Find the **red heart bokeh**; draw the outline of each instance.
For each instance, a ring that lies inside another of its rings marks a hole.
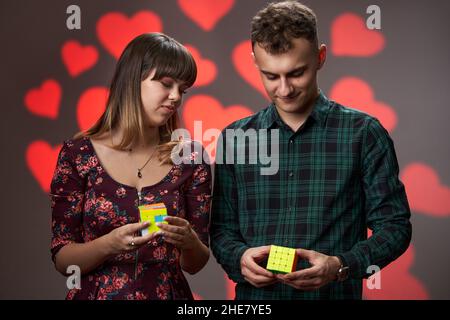
[[[66,41],[61,50],[62,59],[69,73],[73,78],[84,72],[88,70],[97,62],[98,58],[98,53],[97,49],[93,46],[83,46],[78,42],[74,40]]]
[[[196,62],[198,70],[196,82],[193,86],[194,87],[204,86],[210,84],[215,79],[217,74],[217,70],[216,66],[213,61],[202,58],[201,53],[196,48],[191,45],[184,45],[190,51]]]
[[[190,133],[192,139],[201,142],[213,161],[215,157],[215,145],[219,134],[226,126],[239,119],[249,116],[253,114],[251,110],[244,106],[238,105],[229,106],[224,108],[219,101],[212,97],[207,95],[196,95],[191,98],[185,103],[183,111],[183,120],[186,128]],[[205,131],[209,129],[215,129],[216,133],[210,131],[212,137],[204,137]],[[194,126],[194,121],[201,121],[201,131],[196,129]],[[197,136],[201,133],[201,137]]]
[[[47,142],[40,140],[31,143],[27,148],[25,157],[27,165],[34,177],[38,182],[41,188],[45,192],[49,192],[52,178],[56,165],[61,145],[55,147],[51,147]]]
[[[92,87],[83,92],[78,101],[77,106],[77,117],[78,125],[81,131],[85,131],[91,127],[100,117],[103,113],[105,109],[108,96],[108,89],[104,87]]]
[[[382,51],[385,46],[385,40],[383,34],[376,30],[368,30],[362,17],[352,13],[344,13],[335,19],[332,24],[331,31],[331,50],[334,55],[339,56],[365,57],[372,56]]]
[[[353,77],[345,77],[336,82],[330,91],[330,98],[342,104],[367,113],[378,119],[389,132],[392,132],[396,126],[397,122],[397,116],[394,110],[389,105],[375,100],[372,88],[367,83],[360,79]]]
[[[268,101],[269,98],[263,85],[259,72],[256,67],[254,61],[252,57],[252,52],[251,41],[247,40],[240,43],[233,49],[232,58],[235,68],[241,77],[264,96]]]
[[[56,119],[58,115],[60,102],[61,101],[62,91],[60,84],[55,80],[49,79],[45,80],[39,88],[31,89],[26,93],[24,100],[25,105],[30,112],[36,115],[52,119]]]
[[[235,298],[235,291],[236,283],[230,279],[229,278],[225,273],[224,275],[226,286],[226,299],[229,300],[234,300]]]
[[[401,178],[405,186],[410,206],[412,210],[430,215],[436,217],[444,217],[450,215],[450,187],[441,184],[439,176],[435,170],[426,164],[416,162],[410,164],[402,170]]]
[[[207,0],[178,0],[179,7],[184,13],[188,17],[193,21],[201,28],[205,31],[210,31],[214,28],[218,21],[226,15],[230,11],[234,4],[234,0],[223,0],[217,1]]]
[[[124,14],[117,12],[111,12],[104,15],[97,21],[97,35],[101,43],[106,49],[111,54],[116,58],[119,58],[122,52],[130,41],[140,34],[152,32],[162,32],[162,22],[158,15],[150,11],[139,11],[131,18],[126,17]]]
[[[429,295],[422,282],[409,272],[413,264],[415,256],[415,251],[413,245],[409,245],[411,246],[397,259],[376,274],[380,279],[381,289],[369,289],[367,285],[367,280],[363,280],[363,295],[365,299],[374,300],[420,300],[429,299]],[[373,233],[368,229],[368,236],[370,237]]]

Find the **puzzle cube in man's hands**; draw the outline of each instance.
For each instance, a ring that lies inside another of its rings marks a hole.
[[[274,273],[280,273],[284,274],[289,273],[295,271],[297,263],[297,258],[296,249],[279,246],[271,245],[271,247],[269,255],[266,269]]]

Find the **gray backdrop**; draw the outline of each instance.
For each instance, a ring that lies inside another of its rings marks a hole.
[[[3,114],[1,118],[1,196],[2,201],[0,242],[1,248],[0,299],[61,299],[65,297],[65,280],[54,268],[50,258],[50,213],[49,200],[27,165],[25,157],[28,146],[35,140],[43,140],[52,146],[56,146],[79,130],[76,119],[76,105],[81,92],[92,86],[108,86],[115,64],[115,58],[104,49],[96,34],[96,23],[103,14],[112,11],[119,11],[130,17],[140,10],[149,10],[157,14],[163,22],[163,31],[184,43],[192,44],[217,65],[218,75],[212,83],[191,89],[187,97],[202,94],[212,95],[225,106],[240,104],[257,111],[266,105],[264,97],[241,78],[233,66],[231,54],[236,44],[249,39],[249,24],[251,17],[268,1],[264,0],[236,0],[233,7],[210,31],[206,31],[183,13],[176,0],[122,1],[118,0],[74,1],[49,0],[33,1],[0,1],[1,60],[0,87]],[[371,85],[378,99],[390,105],[395,111],[398,121],[391,135],[395,143],[401,170],[414,161],[424,163],[433,168],[444,186],[450,186],[448,130],[449,110],[446,96],[450,90],[448,79],[450,47],[448,43],[450,1],[338,1],[310,0],[303,3],[312,6],[319,18],[320,40],[330,46],[331,39],[330,30],[333,19],[348,11],[365,18],[367,5],[376,4],[381,8],[382,31],[387,45],[382,52],[367,58],[334,56],[330,49],[327,62],[320,74],[320,87],[327,94],[338,79],[345,76],[353,76],[363,79]],[[447,199],[446,212],[440,216],[413,210],[412,216],[415,256],[409,271],[421,284],[430,299],[450,299],[450,245],[449,241],[450,211]],[[43,80],[53,78],[59,82],[63,92],[57,118],[51,119],[31,113],[25,106],[24,97],[29,90],[40,86]],[[95,46],[100,55],[98,61],[90,70],[71,78],[61,60],[61,46],[70,39]],[[212,256],[207,267],[193,277],[188,276],[194,292],[206,299],[223,299],[227,297],[226,281],[222,270]],[[66,25],[66,9],[71,3],[81,7],[81,30],[67,30]]]

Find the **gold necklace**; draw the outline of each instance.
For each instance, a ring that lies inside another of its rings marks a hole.
[[[155,148],[148,159],[142,167],[137,169],[137,177],[141,179],[143,177],[141,172],[150,161],[153,157],[153,156],[156,151],[157,147],[155,147]]]
[[[150,161],[153,157],[153,156],[157,149],[157,147],[159,144],[159,139],[158,142],[155,147],[155,148],[145,163],[141,168],[137,168],[137,177],[141,179],[143,177],[142,172],[141,172]],[[112,134],[110,136],[112,146],[114,146]],[[125,150],[131,154],[132,150],[132,148]]]

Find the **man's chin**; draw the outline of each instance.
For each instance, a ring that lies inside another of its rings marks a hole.
[[[276,106],[285,112],[295,112],[301,109],[301,104],[299,100],[300,99],[294,99],[294,100],[290,102],[283,101],[277,100],[279,101],[275,102]]]

